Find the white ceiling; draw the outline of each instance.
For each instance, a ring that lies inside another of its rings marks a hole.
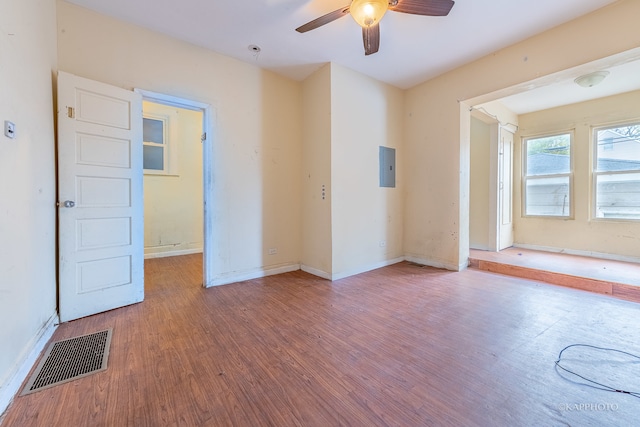
[[[380,23],[381,40],[379,53],[364,56],[361,30],[349,15],[302,35],[294,29],[317,17],[350,4],[348,0],[66,0],[73,3],[191,43],[301,81],[327,62],[333,62],[392,85],[405,89],[488,54],[607,5],[616,0],[457,0],[448,17],[430,17],[388,12]],[[507,101],[518,111],[527,99],[514,97]],[[255,44],[262,49],[258,54],[248,48]],[[549,91],[558,95],[558,88]]]
[[[559,77],[545,79],[539,84],[532,83],[528,84],[527,90],[500,98],[500,102],[511,111],[517,114],[522,114],[604,97],[640,89],[640,53],[637,49],[617,58],[608,58],[571,70],[565,70]],[[597,70],[604,70],[609,71],[609,75],[598,85],[591,87],[581,87],[574,82],[575,78]]]

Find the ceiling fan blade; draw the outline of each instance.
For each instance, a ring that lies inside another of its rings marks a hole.
[[[379,25],[378,24],[368,27],[363,27],[362,31],[365,53],[365,55],[370,55],[378,52],[380,40],[380,34]]]
[[[431,16],[447,16],[455,3],[454,1],[450,0],[397,0],[397,5],[392,5],[390,1],[389,11],[390,10],[397,12],[420,15]]]
[[[324,15],[309,22],[295,29],[297,32],[302,33],[312,30],[329,23],[349,13],[349,5],[342,8],[329,13]]]

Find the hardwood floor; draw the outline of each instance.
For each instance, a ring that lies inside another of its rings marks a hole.
[[[640,304],[581,291],[475,270],[454,273],[404,262],[332,283],[300,271],[207,289],[202,288],[200,255],[145,260],[146,300],[142,303],[60,325],[53,341],[114,327],[108,370],[32,394],[16,398],[5,415],[2,426],[482,426],[636,426],[640,398],[597,390],[563,378],[553,366],[559,352],[568,344],[585,343],[640,354]],[[639,367],[618,367],[615,378],[640,391]],[[600,359],[591,367],[597,371],[604,363]]]

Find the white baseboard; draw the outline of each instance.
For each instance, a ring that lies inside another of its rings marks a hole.
[[[330,273],[302,264],[300,268],[303,271],[321,278],[329,280],[332,280],[331,275]]]
[[[394,259],[386,260],[364,266],[357,269],[336,273],[331,275],[331,280],[333,281],[363,273],[394,264],[404,261],[406,257],[399,257]]]
[[[470,245],[469,249],[472,250],[492,251],[494,250],[487,245]]]
[[[54,313],[33,338],[29,343],[25,352],[26,356],[16,364],[16,369],[9,376],[8,381],[4,384],[0,385],[0,414],[3,414],[10,404],[30,372],[57,327],[58,319],[58,314]]]
[[[467,268],[467,260],[459,265],[452,264],[443,262],[437,260],[433,260],[414,256],[410,255],[406,255],[405,260],[418,264],[452,271],[461,271]]]
[[[264,267],[260,268],[243,271],[238,271],[222,274],[216,277],[210,282],[207,283],[205,287],[212,287],[249,280],[279,274],[300,270],[300,264],[283,264],[281,265]]]
[[[380,268],[401,262],[405,260],[404,256],[392,259],[383,261],[372,264],[356,269],[338,273],[330,273],[305,265],[301,265],[301,270],[324,279],[334,281]]]
[[[156,252],[144,253],[144,259],[159,258],[176,256],[192,254],[202,253],[204,249],[200,248],[193,248],[195,249],[178,250],[174,251]]]
[[[512,246],[524,249],[542,251],[546,252],[561,253],[572,255],[583,256],[610,260],[636,263],[640,263],[640,257],[635,257],[604,253],[589,251],[577,250],[562,248],[517,243]]]
[[[382,261],[365,266],[352,270],[336,273],[330,273],[302,264],[287,264],[276,266],[254,269],[238,272],[232,272],[219,275],[205,285],[205,287],[210,287],[217,286],[244,281],[267,276],[300,270],[327,280],[333,281],[359,274],[401,262],[405,260],[428,266],[454,271],[463,271],[467,266],[467,260],[459,265],[455,265],[421,258],[413,256],[404,256]]]

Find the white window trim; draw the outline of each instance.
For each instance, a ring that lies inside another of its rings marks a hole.
[[[150,113],[143,113],[143,119],[151,119],[161,121],[163,122],[163,144],[159,144],[151,142],[143,141],[143,145],[158,147],[162,147],[164,151],[163,154],[163,170],[149,169],[143,169],[145,175],[171,175],[177,173],[171,169],[172,161],[171,155],[174,150],[172,150],[169,128],[169,116],[160,114]]]
[[[521,217],[526,218],[573,220],[575,217],[574,189],[574,143],[575,131],[572,129],[554,132],[525,136],[521,137],[522,155],[521,182]],[[527,175],[527,142],[531,140],[560,135],[569,134],[570,158],[570,171],[566,173],[551,174],[543,175]],[[537,215],[527,214],[527,181],[531,179],[534,180],[548,178],[559,178],[562,177],[569,177],[569,212],[567,216],[549,215]]]
[[[590,196],[591,202],[590,217],[590,221],[601,222],[631,222],[635,223],[640,222],[640,219],[611,217],[598,217],[597,214],[597,177],[604,175],[629,174],[636,174],[640,175],[640,171],[636,170],[611,171],[601,172],[597,172],[598,154],[598,145],[597,132],[609,129],[614,129],[629,126],[640,125],[640,118],[634,120],[605,124],[607,125],[592,126],[591,133],[592,154],[591,173],[591,183]]]

